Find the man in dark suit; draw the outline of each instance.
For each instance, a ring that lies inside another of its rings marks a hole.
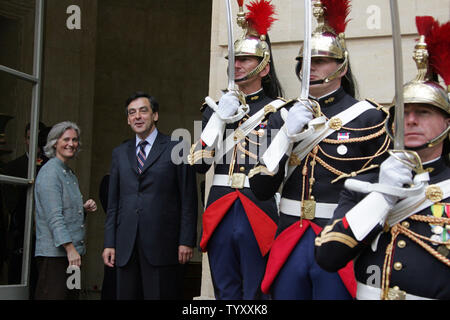
[[[172,150],[178,142],[159,132],[155,126],[158,119],[158,104],[154,97],[138,92],[131,96],[126,103],[127,120],[136,137],[127,141],[113,150],[108,196],[108,205],[105,229],[103,259],[106,266],[117,266],[117,299],[174,299],[181,298],[182,266],[191,259],[196,240],[197,214],[197,195],[195,171],[183,162],[177,166],[172,159]]]

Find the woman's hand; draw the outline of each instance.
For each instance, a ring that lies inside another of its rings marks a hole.
[[[80,267],[81,265],[81,257],[79,253],[77,251],[73,243],[67,243],[63,245],[66,251],[69,264],[69,266],[75,265],[76,266]]]
[[[90,199],[86,201],[83,206],[85,210],[89,212],[93,212],[97,210],[97,206],[95,201],[92,199]]]

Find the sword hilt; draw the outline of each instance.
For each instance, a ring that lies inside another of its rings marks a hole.
[[[322,115],[321,112],[320,103],[319,105],[318,101],[311,99],[304,99],[298,98],[297,100],[304,106],[309,109],[310,109],[316,119]]]
[[[419,174],[423,173],[427,171],[423,167],[421,159],[417,152],[410,150],[399,150],[393,149],[395,150],[388,150],[388,153],[397,160],[409,167],[412,170],[418,174]],[[399,157],[398,154],[407,154],[408,156],[408,160],[404,160]]]

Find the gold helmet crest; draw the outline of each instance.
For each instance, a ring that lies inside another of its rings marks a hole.
[[[243,81],[251,78],[263,70],[270,61],[271,57],[269,44],[267,42],[267,33],[276,19],[274,18],[275,12],[275,8],[271,3],[271,1],[261,0],[256,0],[247,5],[248,12],[244,13],[243,4],[244,6],[244,0],[238,0],[239,11],[237,15],[237,23],[243,30],[241,37],[235,41],[235,56],[254,56],[262,59],[258,66],[244,77],[240,79],[234,80],[237,82]]]
[[[404,103],[420,103],[433,105],[448,114],[450,114],[449,88],[450,84],[450,40],[449,36],[450,32],[450,22],[441,25],[430,16],[416,17],[416,24],[420,37],[416,44],[413,56],[418,72],[417,77],[404,85]],[[445,83],[447,88],[444,89],[437,81],[437,75],[441,76]]]
[[[313,3],[313,14],[317,21],[317,26],[311,36],[311,57],[325,57],[335,59],[341,62],[336,71],[324,78],[318,82],[328,82],[336,78],[348,64],[348,53],[345,42],[345,36],[344,32],[349,21],[347,18],[350,12],[350,0],[318,0]],[[299,54],[295,59],[300,61],[303,57],[303,44],[300,49]]]
[[[428,16],[416,17],[416,24],[419,35],[420,36],[415,46],[413,56],[418,71],[416,77],[403,86],[404,104],[426,104],[438,108],[450,117],[450,101],[449,97],[450,79],[450,21],[442,25],[432,17]],[[437,145],[445,139],[449,135],[450,129],[450,125],[440,134],[423,145],[418,147],[410,148],[412,150],[419,150]],[[387,133],[392,137],[392,123],[387,124]],[[442,87],[437,80],[440,75],[447,88]],[[395,98],[390,109],[390,113],[395,112]],[[450,142],[446,140],[447,145]]]

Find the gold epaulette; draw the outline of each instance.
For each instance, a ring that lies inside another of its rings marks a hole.
[[[289,100],[289,101],[286,99],[282,97],[277,97],[277,99],[282,100],[286,102],[292,101],[294,100]]]
[[[388,113],[389,106],[384,106],[371,99],[370,99],[366,98],[368,99],[364,99],[371,104],[375,107],[376,107],[377,110],[380,110],[384,112],[388,115],[389,115],[389,111]]]
[[[375,100],[367,98],[364,100],[368,102],[371,104],[375,107],[376,107],[377,110],[380,110],[384,107],[375,101]]]

